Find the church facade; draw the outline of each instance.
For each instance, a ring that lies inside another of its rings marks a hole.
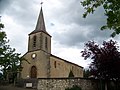
[[[51,78],[72,77],[83,77],[83,67],[79,66],[80,65],[75,64],[63,59],[51,54],[51,36],[46,30],[44,19],[42,8],[41,6],[41,8],[37,23],[35,30],[30,33],[29,36],[28,45],[28,49],[27,53],[23,55],[23,59],[24,58],[28,61],[22,61],[21,65],[22,65],[23,68],[21,72],[21,78],[25,79],[28,78]]]

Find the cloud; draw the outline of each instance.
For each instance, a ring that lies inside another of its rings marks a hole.
[[[64,6],[64,2],[63,4],[64,8],[58,9],[57,12],[60,12],[55,16],[54,15],[54,20],[53,20],[56,24],[54,26],[55,29],[57,26],[57,30],[55,32],[54,30],[54,35],[53,39],[57,41],[61,44],[69,47],[76,47],[80,48],[80,45],[84,45],[82,44],[90,40],[102,41],[110,37],[110,34],[111,32],[107,30],[108,31],[102,31],[101,32],[100,27],[105,24],[105,22],[106,18],[105,18],[103,8],[101,8],[101,7],[96,10],[94,14],[91,15],[91,13],[85,20],[82,16],[82,15],[84,12],[83,8],[80,4],[79,1],[75,0],[76,1],[72,1],[68,3],[66,3],[68,4]],[[56,16],[59,16],[59,18],[57,17]],[[103,13],[101,13],[102,11]]]
[[[83,12],[84,14],[84,10],[83,8],[80,4],[80,0],[53,0],[44,0],[43,9],[44,17],[48,34],[49,32],[52,37],[52,53],[66,59],[70,59],[70,57],[73,61],[74,63],[74,58],[77,52],[78,53],[76,57],[80,57],[79,55],[80,50],[84,48],[84,43],[90,40],[94,40],[100,42],[104,40],[108,39],[111,32],[109,31],[100,31],[100,27],[105,24],[106,17],[104,15],[103,8],[101,8],[101,7],[96,10],[94,14],[90,14],[85,20],[82,16]],[[19,53],[20,51],[23,55],[25,53],[27,49],[28,43],[27,38],[28,40],[28,34],[34,30],[37,21],[38,15],[40,11],[40,0],[0,0],[0,8],[2,11],[0,10],[0,14],[2,14],[3,18],[2,18],[5,25],[5,29],[7,33],[7,35],[10,40],[10,44],[11,46],[16,48]],[[71,52],[69,51],[74,51],[74,53],[69,53]],[[73,58],[72,59],[72,54],[73,54]]]
[[[0,14],[4,12],[5,10],[6,9],[10,6],[12,2],[11,1],[13,0],[0,0]]]
[[[34,15],[35,11],[33,7],[34,7],[34,3],[33,2],[35,1],[30,2],[32,1],[26,0],[23,1],[19,0],[13,0],[13,1],[9,7],[9,8],[6,9],[4,13],[5,14],[12,17],[14,20],[14,22],[19,23],[17,24],[28,26],[26,27],[33,25],[34,19],[31,18],[33,18],[37,16],[38,15]]]

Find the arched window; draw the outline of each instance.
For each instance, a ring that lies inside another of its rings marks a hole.
[[[32,65],[30,73],[31,78],[37,78],[37,69],[34,65],[33,67]]]
[[[45,39],[45,47],[47,50],[48,46],[47,48],[48,41],[46,36]]]
[[[37,37],[35,35],[33,38],[33,47],[36,47],[36,43],[37,39],[36,41]]]

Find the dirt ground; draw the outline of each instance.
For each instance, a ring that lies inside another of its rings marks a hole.
[[[16,87],[12,85],[9,85],[5,86],[0,86],[0,90],[37,90],[37,89],[25,88]]]

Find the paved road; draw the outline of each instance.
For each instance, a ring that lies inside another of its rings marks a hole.
[[[9,86],[0,86],[0,90],[36,90],[38,89],[34,89],[22,88],[16,87],[12,85],[7,85]]]

